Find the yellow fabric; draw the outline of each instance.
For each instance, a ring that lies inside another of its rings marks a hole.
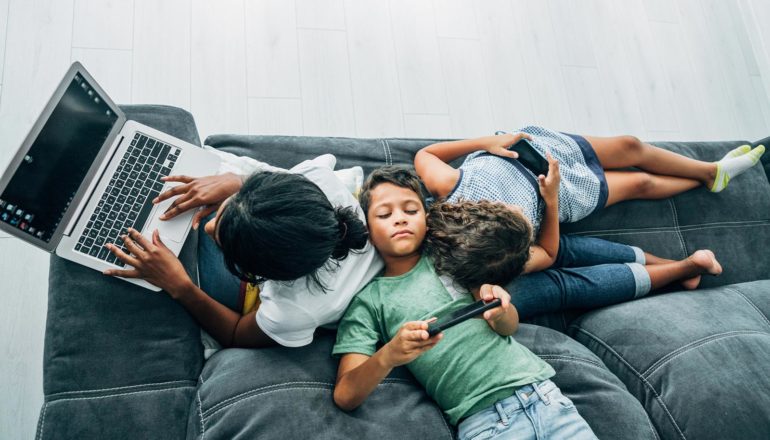
[[[259,286],[251,283],[247,283],[244,297],[243,308],[242,314],[245,315],[253,311],[257,310],[261,302],[259,295],[260,290]]]

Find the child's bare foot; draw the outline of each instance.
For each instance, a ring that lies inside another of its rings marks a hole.
[[[722,267],[711,250],[698,250],[689,257],[690,262],[703,270],[703,273],[707,273],[713,275],[718,275],[722,273]]]
[[[686,289],[689,290],[693,290],[697,288],[701,280],[701,275],[696,275],[698,276],[681,281],[681,286]]]

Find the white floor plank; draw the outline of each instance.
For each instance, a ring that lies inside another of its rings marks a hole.
[[[749,139],[750,140],[755,140],[769,136],[770,136],[770,94],[765,87],[765,84],[760,76],[752,76],[751,79],[752,85],[759,104],[759,110],[761,113],[765,122],[765,128],[764,133],[760,133],[759,135]],[[770,148],[770,144],[766,147]]]
[[[677,0],[677,4],[681,17],[688,17],[688,20],[683,20],[680,24],[686,50],[692,63],[693,72],[697,73],[690,77],[691,84],[696,87],[703,98],[701,112],[708,117],[709,123],[701,127],[705,137],[715,139],[727,139],[739,137],[736,119],[730,108],[730,101],[727,88],[721,72],[721,61],[719,56],[715,56],[715,48],[711,41],[713,31],[706,22],[701,6],[701,0]]]
[[[452,137],[452,127],[450,115],[404,114],[405,132],[405,136],[415,138],[448,139]]]
[[[191,44],[191,107],[201,139],[209,135],[219,133],[248,133],[248,117],[245,34],[243,13],[244,9],[243,0],[222,0],[215,3],[205,0],[192,0],[191,27],[192,31]]]
[[[762,0],[739,0],[738,3],[740,14],[742,19],[741,25],[746,31],[757,66],[758,72],[764,85],[764,89],[770,91],[770,30],[766,24],[770,18],[770,2]]]
[[[609,136],[613,134],[610,128],[609,120],[604,101],[601,97],[602,85],[597,68],[587,67],[563,66],[562,71],[565,83],[571,113],[576,127],[580,128],[580,133],[599,136]]]
[[[72,46],[83,48],[118,49],[130,50],[133,46],[133,38],[134,0],[76,0],[73,22],[73,31]]]
[[[427,1],[393,0],[389,2],[391,13],[393,34],[402,105],[404,113],[427,113],[444,114],[448,112],[446,89],[442,71],[432,3]]]
[[[672,97],[668,78],[659,58],[659,54],[654,50],[654,42],[644,8],[641,0],[630,0],[619,4],[613,1],[612,5],[617,22],[626,24],[618,36],[621,40],[626,54],[625,59],[637,93],[646,130],[655,131],[679,131],[676,113],[671,109]]]
[[[553,21],[553,28],[556,39],[560,42],[557,46],[561,64],[569,66],[596,67],[596,58],[594,54],[594,47],[592,43],[590,30],[587,25],[593,21],[582,0],[547,0],[548,12]]]
[[[0,0],[0,44],[0,67],[0,85],[4,81],[2,80],[3,76],[5,56],[5,43],[7,34],[8,16],[9,10],[10,0]]]
[[[437,36],[449,38],[457,38],[478,39],[478,31],[474,16],[474,0],[433,0],[433,7],[436,11],[435,16]]]
[[[302,115],[305,135],[313,136],[355,136],[356,131],[347,48],[346,36],[345,32],[301,29],[298,32],[300,61],[301,81],[303,93],[302,102]]]
[[[498,129],[493,122],[489,100],[489,93],[483,72],[478,68],[482,63],[479,41],[473,40],[439,38],[439,43],[443,72],[446,80],[449,109],[452,125],[452,135],[456,137],[476,137],[491,134]]]
[[[629,134],[644,136],[645,130],[638,98],[625,58],[624,48],[617,36],[622,30],[622,24],[615,22],[610,3],[614,0],[593,0],[586,5],[593,19],[590,31],[593,46],[602,49],[595,52],[600,80],[603,87],[601,97],[606,106],[611,130],[614,135]]]
[[[0,104],[0,138],[4,140],[0,146],[0,164],[5,164],[16,151],[63,76],[70,63],[73,2],[69,1],[50,0],[33,3],[20,0],[15,0],[10,4],[9,19],[5,44],[5,74],[3,80],[3,95]]]
[[[248,85],[248,97],[296,98],[301,97],[298,51],[296,13],[294,2],[281,0],[245,1],[244,21],[250,25],[245,27],[246,37],[246,50]]]
[[[713,38],[712,50],[716,52],[720,61],[720,67],[725,83],[729,85],[728,92],[730,107],[736,120],[738,131],[736,135],[741,138],[759,137],[768,131],[761,114],[758,110],[759,104],[750,79],[750,70],[753,63],[753,53],[748,54],[752,62],[747,63],[745,54],[741,49],[740,45],[741,41],[736,35],[744,30],[737,29],[734,10],[735,4],[716,0],[708,0],[701,3],[707,24],[711,31]]]
[[[112,100],[118,104],[131,104],[131,97],[132,51],[107,49],[94,49],[72,48],[71,61],[80,61],[101,87],[105,90]]]
[[[302,120],[302,105],[301,100],[292,98],[249,98],[248,102],[249,124],[249,133],[261,135],[291,135],[300,136],[304,134]]]
[[[14,238],[1,238],[0,243],[0,269],[5,284],[4,294],[0,296],[0,336],[3,360],[0,364],[0,394],[3,398],[3,402],[0,406],[0,439],[34,439],[38,416],[43,403],[42,360],[47,301],[48,254]]]
[[[684,44],[681,28],[678,24],[659,21],[650,21],[651,32],[656,41],[661,60],[665,66],[673,98],[672,104],[678,116],[680,131],[685,137],[694,140],[707,140],[719,135],[713,128],[709,128],[709,124],[718,124],[716,117],[712,112],[704,112],[704,101],[710,99],[702,94],[696,83],[692,81],[693,71],[692,64]]]
[[[404,130],[396,58],[390,24],[390,15],[387,3],[376,0],[346,0],[345,5],[347,20],[347,40],[351,74],[351,83],[353,96],[357,136],[371,137],[403,136]]]
[[[534,123],[534,114],[527,76],[524,67],[527,61],[522,54],[522,40],[518,26],[511,26],[516,13],[509,1],[501,0],[476,2],[476,15],[480,39],[484,71],[487,82],[492,115],[492,123],[501,129],[508,130]]]
[[[168,0],[161,2],[150,0],[136,0],[135,22],[141,23],[141,29],[134,32],[133,51],[132,99],[133,103],[173,105],[190,111],[191,44],[190,40],[191,6],[189,0]]]
[[[343,4],[343,0],[295,0],[297,15],[296,19],[298,28],[304,28],[334,30],[345,30],[345,12]]]
[[[643,4],[648,20],[667,23],[679,23],[679,15],[675,4],[669,0],[645,0]]]
[[[531,2],[524,0],[515,0],[513,3],[516,14],[512,21],[512,26],[518,26],[521,30],[521,58],[526,61],[524,66],[533,108],[534,123],[563,131],[576,132],[580,130],[574,124],[568,105],[566,92],[560,68],[561,64],[557,48],[559,43],[555,38],[551,18],[546,4],[542,2]]]

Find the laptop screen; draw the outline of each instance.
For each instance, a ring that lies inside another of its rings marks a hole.
[[[17,169],[0,197],[0,220],[45,242],[49,242],[64,216],[80,186],[116,122],[118,117],[100,95],[80,74],[76,74]]]

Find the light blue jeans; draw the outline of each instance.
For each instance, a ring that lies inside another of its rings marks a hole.
[[[535,439],[539,440],[552,439],[568,439],[572,440],[597,439],[591,428],[577,411],[572,401],[561,393],[560,389],[550,380],[525,386],[518,389],[513,396],[499,401],[487,409],[479,411],[458,424],[458,436],[460,440],[507,439]]]

